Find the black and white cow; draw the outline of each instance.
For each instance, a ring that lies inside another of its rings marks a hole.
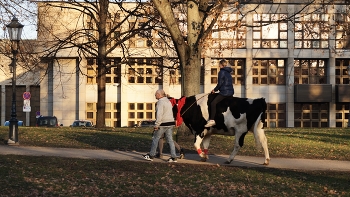
[[[198,153],[204,162],[208,157],[208,149],[211,135],[217,134],[222,135],[228,135],[235,136],[235,140],[234,149],[225,163],[231,163],[238,152],[244,143],[244,138],[248,131],[252,131],[254,135],[256,144],[260,147],[262,147],[265,155],[265,160],[264,165],[268,165],[270,160],[266,136],[263,127],[265,120],[266,103],[264,98],[253,99],[233,97],[227,98],[217,104],[217,110],[215,119],[216,125],[211,128],[205,128],[204,126],[209,118],[210,104],[213,99],[218,95],[216,94],[198,94],[198,95],[187,97],[183,97],[177,101],[183,104],[178,103],[179,111],[181,117],[186,125],[195,136],[195,140],[194,145]],[[203,143],[204,150],[201,149],[201,143]]]

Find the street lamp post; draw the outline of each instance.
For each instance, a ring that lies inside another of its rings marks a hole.
[[[13,74],[12,81],[12,99],[11,116],[9,128],[9,135],[8,144],[18,144],[18,123],[16,111],[16,64],[19,45],[19,42],[21,38],[22,29],[25,26],[18,22],[18,19],[14,16],[10,24],[6,25],[11,43],[11,48],[13,56],[11,65]]]

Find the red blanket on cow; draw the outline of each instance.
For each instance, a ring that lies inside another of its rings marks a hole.
[[[181,113],[180,112],[185,103],[186,97],[181,97],[177,102],[176,99],[173,98],[169,99],[172,104],[172,106],[177,105],[177,113],[175,118],[176,122],[176,127],[180,126],[182,124],[183,120],[181,116]]]

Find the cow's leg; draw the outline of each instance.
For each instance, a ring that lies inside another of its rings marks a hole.
[[[230,164],[233,160],[235,156],[236,156],[240,149],[243,145],[244,140],[245,136],[247,133],[247,131],[243,132],[243,133],[239,131],[236,131],[236,135],[235,140],[234,149],[225,163],[226,164]]]
[[[202,159],[200,160],[204,162],[209,159],[208,154],[208,150],[210,142],[211,136],[212,135],[206,135],[205,137],[204,135],[203,142],[202,140],[204,150],[203,151],[201,155],[200,155]]]
[[[204,138],[199,135],[196,135],[195,138],[194,146],[197,151],[198,155],[202,157],[203,153],[202,148],[201,150],[201,146],[203,139]]]
[[[265,161],[264,161],[263,165],[269,165],[270,157],[269,158],[269,153],[267,144],[267,140],[263,127],[263,123],[259,120],[255,123],[254,128],[254,132],[255,142],[257,143],[257,147],[259,147],[259,143],[263,149],[265,157]]]
[[[268,149],[266,136],[264,135],[261,140],[260,142],[263,148],[264,153],[265,157],[265,163],[264,161],[263,165],[269,165],[270,157],[269,158],[269,153]]]

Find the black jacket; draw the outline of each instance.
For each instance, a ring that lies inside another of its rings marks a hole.
[[[232,77],[230,73],[232,72],[232,68],[230,67],[224,67],[222,68],[221,68],[218,74],[218,83],[216,87],[215,86],[214,91],[221,91],[218,93],[224,96],[232,96],[234,93],[233,82]]]

